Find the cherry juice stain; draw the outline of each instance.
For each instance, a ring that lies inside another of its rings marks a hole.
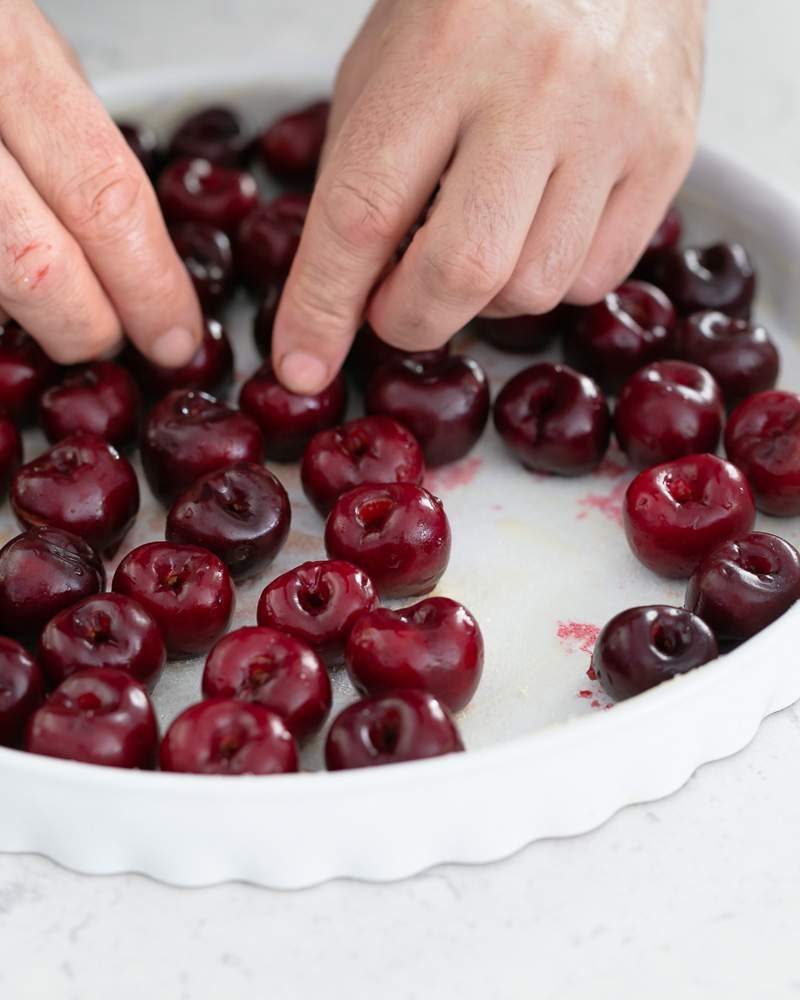
[[[441,490],[451,491],[471,484],[483,466],[483,460],[478,457],[469,457],[451,465],[427,471],[423,486],[434,494],[438,494]]]
[[[592,664],[591,657],[600,630],[598,626],[588,623],[573,621],[558,621],[556,635],[565,651],[569,654],[588,654],[590,658],[586,676],[592,684],[590,688],[581,687],[577,692],[577,697],[588,702],[592,709],[607,709],[613,707],[613,704],[597,682],[597,674]]]
[[[576,515],[577,519],[585,519],[591,511],[595,511],[617,524],[622,525],[622,513],[624,499],[628,484],[625,480],[618,483],[607,493],[590,493],[578,499],[578,504],[581,509]]]

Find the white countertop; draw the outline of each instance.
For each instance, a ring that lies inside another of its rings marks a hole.
[[[474,868],[444,867],[403,883],[380,886],[340,882],[297,893],[277,893],[236,884],[183,892],[139,877],[89,878],[72,874],[39,857],[0,855],[0,996],[5,1000],[141,1000],[202,1000],[227,996],[291,998],[384,996],[390,1000],[521,1000],[559,998],[768,998],[800,996],[800,966],[797,961],[800,914],[800,711],[796,706],[766,720],[752,745],[734,758],[703,767],[681,792],[662,802],[627,809],[594,833],[570,840],[535,844],[504,863]],[[252,39],[264,36],[264,59],[276,44],[314,54],[324,71],[346,43],[367,4],[362,0],[330,4],[308,0],[110,0],[99,6],[77,0],[49,0],[44,6],[76,45],[94,79],[149,70],[167,63],[195,65],[203,58],[255,60]],[[800,192],[800,4],[795,0],[712,0],[707,92],[701,136]]]

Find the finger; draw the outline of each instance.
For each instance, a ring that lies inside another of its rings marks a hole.
[[[115,312],[73,237],[65,230],[31,185],[14,158],[0,144],[0,302],[3,312],[15,318],[57,362],[67,364],[88,360],[112,348],[121,338],[120,325]]]
[[[399,89],[388,69],[357,100],[339,133],[317,183],[298,250],[281,299],[273,335],[273,364],[283,384],[297,393],[317,393],[335,376],[362,320],[368,295],[401,239],[417,217],[446,166],[457,132],[457,109],[451,104],[438,107],[425,87]]]
[[[447,341],[494,298],[512,275],[552,167],[552,156],[534,143],[519,142],[518,125],[487,118],[474,124],[460,143],[457,154],[442,183],[431,213],[400,262],[379,288],[369,306],[368,317],[373,328],[389,343],[407,350],[433,349]]]

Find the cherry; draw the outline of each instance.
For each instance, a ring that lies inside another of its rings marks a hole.
[[[296,193],[284,193],[268,203],[258,204],[239,225],[234,247],[236,263],[243,280],[254,292],[263,293],[273,283],[282,281],[288,273],[298,247],[309,204],[309,197]]]
[[[233,585],[227,569],[222,561],[209,551],[198,546],[173,544],[168,542],[152,542],[137,547],[127,554],[117,568],[113,578],[112,589],[139,602],[161,629],[168,655],[173,658],[193,656],[205,652],[227,628],[234,609],[235,598]]]
[[[13,538],[0,549],[0,632],[26,639],[37,635],[46,623],[59,611],[103,590],[106,582],[103,564],[96,552],[82,539],[68,532],[50,526],[34,527]]]
[[[163,637],[152,616],[136,601],[120,594],[104,593],[86,599],[60,612],[45,625],[39,642],[37,657],[50,684],[55,686],[77,671],[93,668],[115,668],[126,672],[142,683],[153,687],[167,659]]]
[[[477,330],[482,339],[503,351],[514,353],[537,353],[547,348],[554,341],[559,329],[560,310],[555,310],[541,315],[526,315],[507,318],[496,318],[478,317],[476,321]]]
[[[752,494],[745,478],[735,466],[713,455],[703,454],[684,457],[641,472],[631,483],[626,491],[623,515],[626,536],[633,552],[642,563],[663,576],[680,578],[690,576],[704,556],[716,546],[749,531],[753,526],[755,515]]]
[[[340,372],[327,387],[315,395],[300,395],[290,392],[280,383],[269,362],[265,362],[243,385],[240,392],[239,403],[241,410],[255,421],[263,433],[265,454],[268,459],[281,462],[293,462],[301,457],[309,441],[318,432],[337,425],[343,419],[347,404],[347,392],[345,378]]]
[[[21,425],[29,423],[35,415],[39,397],[48,384],[54,379],[57,369],[34,340],[13,321],[8,321],[0,331],[0,408]]]
[[[271,284],[267,286],[253,320],[253,339],[257,350],[262,357],[269,357],[271,353],[272,334],[282,291],[282,284]]]
[[[278,714],[296,740],[303,740],[319,729],[330,711],[332,699],[331,685],[325,668],[316,653],[305,643],[294,637],[270,628],[245,627],[232,632],[218,641],[208,655],[202,679],[202,689],[205,697],[235,698],[256,703]]]
[[[5,497],[12,475],[21,462],[23,455],[22,439],[16,425],[12,419],[0,412],[0,502]]]
[[[535,471],[565,475],[582,475],[599,465],[608,447],[611,423],[607,401],[594,381],[564,365],[541,363],[525,369],[512,378],[502,389],[495,402],[494,421],[497,430],[506,445],[524,466]]]
[[[340,427],[320,432],[313,437],[305,450],[301,467],[301,478],[304,492],[321,515],[326,516],[340,495],[357,486],[368,484],[399,482],[422,484],[425,468],[421,447],[409,430],[393,419],[386,417],[367,417],[348,422]]]
[[[295,742],[280,716],[262,705],[236,699],[216,698],[189,707],[174,720],[164,736],[160,751],[160,766],[163,771],[203,774],[232,775],[252,774],[267,775],[298,771],[298,754]]]
[[[449,598],[433,597],[397,611],[380,608],[361,616],[354,625],[347,642],[346,657],[348,672],[356,687],[367,694],[376,695],[400,689],[418,689],[429,692],[451,711],[458,711],[467,705],[477,689],[483,666],[484,649],[482,635],[477,622],[467,609]]]
[[[325,136],[330,106],[327,101],[320,101],[300,110],[279,118],[264,131],[259,140],[259,149],[266,168],[278,179],[297,182],[313,181]]]
[[[410,352],[394,347],[379,337],[365,324],[358,332],[353,346],[352,359],[355,372],[360,381],[367,382],[378,368],[388,363],[408,360],[424,365],[435,365],[447,358],[450,352],[450,341],[440,347],[429,350]]]
[[[234,232],[241,221],[254,209],[258,202],[258,193],[255,179],[248,172],[216,165],[205,159],[179,160],[166,168],[159,178],[157,186],[160,204],[168,223],[193,222],[202,223],[227,232]]]
[[[44,688],[41,670],[36,660],[17,642],[5,637],[0,637],[0,746],[17,747],[21,740],[29,718],[42,701],[44,696]]]
[[[25,750],[37,754],[106,766],[128,768],[150,768],[154,765],[158,741],[158,730],[154,712],[144,687],[126,671],[112,668],[94,668],[73,673],[63,681],[31,718],[26,733]]]
[[[468,453],[478,441],[486,425],[490,406],[489,385],[484,371],[473,359],[463,356],[449,356],[436,363],[424,364],[407,360],[384,365],[374,373],[366,388],[365,405],[368,414],[392,417],[409,428],[420,443],[427,466],[437,466],[455,461]]]
[[[726,426],[725,447],[727,456],[746,476],[753,490],[758,508],[774,516],[788,516],[800,514],[800,396],[788,392],[768,391],[756,395],[740,404],[731,415]]]
[[[689,362],[670,360],[653,363],[641,369],[629,379],[621,391],[614,415],[614,428],[619,444],[632,463],[639,467],[647,467],[687,455],[715,451],[720,439],[723,414],[722,395],[713,377],[703,368]]]
[[[226,233],[221,229],[199,222],[182,222],[170,228],[170,237],[189,274],[202,307],[206,311],[215,312],[230,299],[235,289],[235,278],[231,243]]]
[[[708,247],[666,250],[660,253],[654,269],[653,280],[670,298],[679,314],[686,316],[699,311],[708,310],[720,311],[731,316],[745,319],[749,317],[756,286],[755,272],[746,250],[739,243],[720,243]]]
[[[263,591],[258,602],[257,619],[259,625],[284,632],[297,638],[311,646],[328,665],[335,666],[342,662],[345,644],[351,629],[360,615],[377,607],[378,599],[369,577],[358,566],[342,561],[320,561],[305,563],[273,580]]]
[[[660,254],[664,251],[677,247],[681,239],[683,231],[683,221],[680,211],[673,205],[668,211],[657,229],[653,235],[636,268],[634,274],[637,279],[652,282],[654,277],[657,273],[657,264]]]
[[[790,543],[772,534],[761,532],[752,532],[744,536],[728,541],[708,553],[690,578],[684,605],[705,621],[721,643],[741,642],[756,634],[787,611],[800,597],[800,554]]]
[[[141,446],[143,468],[153,493],[165,503],[170,503],[201,476],[243,462],[261,462],[264,442],[257,424],[249,417],[206,393],[177,390],[170,393],[153,408],[145,423]]]
[[[464,747],[455,724],[441,704],[431,695],[423,691],[408,689],[361,700],[344,709],[334,721],[327,738],[325,749],[326,766],[330,771],[412,761],[463,751]]]
[[[646,364],[673,354],[676,324],[675,310],[666,295],[652,284],[629,280],[594,306],[574,311],[565,333],[564,351],[567,362],[573,367],[595,378],[605,391],[615,393],[633,373]]]
[[[203,340],[192,358],[184,365],[173,369],[158,365],[139,352],[131,345],[126,352],[126,363],[136,377],[144,393],[151,398],[158,399],[175,390],[197,390],[222,393],[233,377],[233,354],[229,338],[221,324],[216,319],[205,317]]]
[[[772,388],[777,380],[780,363],[778,353],[766,329],[743,319],[737,319],[716,311],[706,311],[690,315],[679,328],[678,351],[680,356],[705,368],[715,377],[728,406],[732,408],[751,395]]]
[[[118,364],[108,361],[96,361],[68,371],[59,383],[45,390],[40,400],[39,412],[41,425],[49,441],[55,442],[79,432],[86,432],[103,438],[116,447],[122,449],[131,448],[137,439],[141,402],[138,386],[128,371]]]
[[[671,678],[694,669],[716,658],[719,652],[713,633],[699,617],[684,609],[662,605],[631,608],[615,616],[599,634],[593,653],[592,663],[602,687],[614,700],[619,701],[644,692]]]
[[[141,164],[147,174],[154,179],[160,167],[160,159],[157,136],[154,130],[148,126],[138,122],[126,121],[118,121],[116,124],[128,145]]]
[[[330,512],[325,527],[325,546],[330,557],[351,562],[364,569],[382,597],[395,598],[425,594],[434,588],[447,567],[451,543],[450,526],[441,501],[422,487],[409,483],[392,483],[377,486],[369,485],[358,487],[339,497]]]
[[[180,124],[172,136],[169,148],[169,155],[171,159],[201,158],[228,167],[236,166],[243,158],[247,152],[248,142],[238,115],[233,111],[224,107],[210,107],[194,113]]]
[[[167,515],[166,538],[171,542],[203,546],[219,557],[227,566],[234,579],[241,580],[260,571],[273,560],[285,543],[290,528],[291,510],[288,495],[279,480],[263,465],[252,463],[242,463],[213,472],[196,480],[175,502]]]
[[[16,473],[12,481],[11,500],[15,514],[23,528],[46,524],[69,531],[83,538],[100,551],[113,554],[134,521],[139,508],[139,491],[137,477],[130,463],[108,442],[93,434],[78,432],[62,440],[38,458],[24,465]]]

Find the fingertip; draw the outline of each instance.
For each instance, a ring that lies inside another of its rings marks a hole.
[[[156,337],[150,346],[148,353],[154,362],[165,367],[179,367],[188,363],[198,348],[198,339],[187,327],[175,326]]]
[[[289,391],[303,395],[314,395],[323,390],[331,380],[330,368],[326,362],[317,356],[302,350],[292,350],[285,354],[280,359],[277,366],[277,375],[281,382]]]

